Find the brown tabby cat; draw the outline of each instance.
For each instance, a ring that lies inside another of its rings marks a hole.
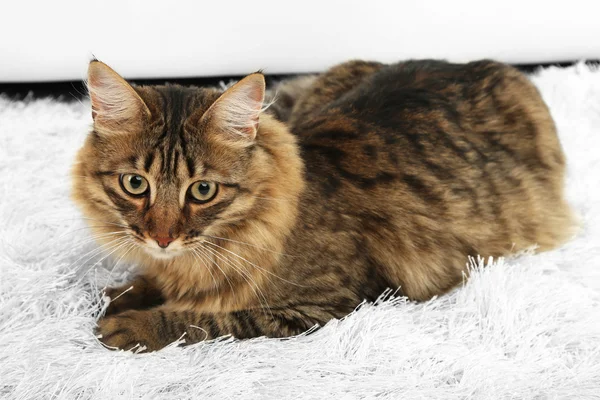
[[[386,288],[398,289],[411,299],[424,300],[445,292],[461,282],[469,255],[503,256],[537,245],[539,250],[553,249],[572,235],[572,214],[563,197],[564,156],[549,112],[534,85],[514,68],[488,60],[461,65],[437,61],[411,61],[392,65],[355,61],[336,66],[322,75],[285,83],[281,90],[291,95],[288,106],[275,108],[285,125],[264,111],[265,81],[260,73],[249,75],[226,91],[170,85],[132,87],[107,65],[94,60],[88,69],[94,124],[74,168],[74,197],[105,247],[141,266],[140,276],[131,284],[109,291],[112,302],[97,327],[103,343],[112,348],[130,349],[138,344],[155,351],[183,336],[187,344],[230,334],[238,338],[291,336],[349,313],[364,300],[374,301]]]

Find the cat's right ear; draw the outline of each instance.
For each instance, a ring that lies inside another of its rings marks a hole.
[[[101,131],[116,132],[128,132],[138,130],[141,126],[144,117],[150,117],[150,111],[134,88],[109,66],[97,60],[93,60],[89,63],[87,82],[87,86],[91,101],[94,126]]]

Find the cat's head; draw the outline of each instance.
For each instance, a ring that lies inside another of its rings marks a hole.
[[[93,128],[79,154],[73,170],[73,197],[94,229],[97,239],[109,249],[118,249],[117,254],[129,251],[144,253],[156,259],[168,259],[194,250],[202,241],[212,239],[253,241],[258,245],[281,229],[289,230],[295,216],[295,202],[283,200],[296,197],[302,188],[301,164],[294,138],[283,125],[264,114],[265,79],[261,73],[251,74],[223,92],[206,88],[188,88],[175,85],[133,87],[107,65],[93,60],[88,69],[88,87],[92,106]]]

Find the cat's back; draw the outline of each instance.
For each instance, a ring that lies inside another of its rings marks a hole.
[[[433,60],[421,60],[388,65],[358,61],[348,62],[335,67],[316,79],[295,104],[288,124],[298,137],[310,173],[330,175],[335,171],[340,177],[353,178],[360,170],[387,171],[401,178],[408,173],[424,176],[431,172],[444,182],[457,179],[449,170],[483,170],[489,162],[500,162],[511,167],[520,167],[519,162],[533,157],[535,161],[527,164],[534,169],[546,166],[561,173],[565,161],[551,116],[535,87],[520,72],[506,65],[490,61],[483,61],[466,64],[454,64]]]
[[[486,60],[464,64],[455,64],[434,60],[421,60],[388,65],[354,61],[335,67],[317,79],[295,106],[289,123],[292,130],[298,136],[309,174],[338,177],[341,183],[366,189],[381,185],[408,186],[408,192],[421,193],[426,201],[439,203],[443,209],[452,198],[433,194],[437,190],[472,197],[517,196],[540,185],[562,196],[565,159],[550,112],[534,85],[519,71],[507,65]],[[487,191],[478,190],[484,182],[494,186]]]
[[[435,265],[451,262],[458,271],[463,269],[466,255],[498,256],[537,245],[544,249],[555,247],[571,235],[571,212],[563,197],[564,170],[565,160],[550,113],[537,90],[526,77],[512,67],[491,61],[483,61],[467,64],[451,64],[439,61],[411,61],[388,66],[382,64],[354,62],[338,66],[318,78],[295,106],[290,121],[291,130],[298,136],[312,193],[307,213],[317,208],[321,224],[331,224],[334,229],[355,231],[366,240],[366,247],[388,259],[387,264],[401,253],[407,262]],[[422,276],[436,276],[435,266],[433,270]],[[344,216],[327,220],[323,215]],[[422,289],[416,297],[430,290]]]

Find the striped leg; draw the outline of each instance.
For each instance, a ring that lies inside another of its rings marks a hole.
[[[132,310],[101,319],[98,324],[97,333],[101,335],[100,339],[106,346],[128,350],[139,344],[145,346],[147,351],[155,351],[183,337],[187,344],[220,337],[229,334],[240,339],[263,336],[272,337],[286,337],[302,333],[317,324],[322,324],[335,317],[331,311],[308,306],[280,309],[252,309],[226,313],[199,313],[192,311],[175,311],[164,305],[150,310]]]

